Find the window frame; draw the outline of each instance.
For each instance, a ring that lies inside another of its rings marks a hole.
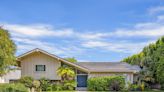
[[[38,72],[45,72],[46,70],[46,65],[35,65],[35,71]],[[39,67],[43,67],[44,69],[39,70],[38,66]]]

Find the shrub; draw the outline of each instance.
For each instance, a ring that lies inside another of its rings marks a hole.
[[[31,89],[33,87],[33,83],[34,79],[32,77],[26,76],[25,77],[21,77],[19,81],[21,81],[19,82],[25,85],[25,86]]]
[[[125,81],[124,77],[120,76],[113,76],[108,80],[109,86],[109,90],[110,90],[118,91],[124,89],[125,85]]]
[[[59,91],[63,90],[63,85],[60,83],[56,83],[58,84],[52,84],[48,86],[46,90],[49,91]]]
[[[42,78],[38,81],[40,81],[40,87],[42,90],[43,91],[47,91],[47,89],[50,85],[50,81],[49,80],[45,78]]]
[[[40,87],[40,81],[36,80],[34,80],[33,83],[33,89],[34,87],[36,91],[39,92],[41,90]]]
[[[75,88],[77,84],[75,80],[71,80],[67,81],[64,81],[64,86],[63,84],[64,90],[71,90],[71,91],[75,89],[73,88]]]
[[[116,90],[114,91],[122,90],[124,88],[125,82],[124,77],[120,76],[110,76],[106,77],[97,77],[88,79],[88,85],[87,83],[88,87],[88,90],[91,91],[107,91],[112,90],[112,91]]]
[[[17,83],[14,84],[14,83],[10,84],[0,84],[0,92],[28,92],[28,90],[23,84]]]
[[[129,84],[128,88],[129,86],[129,91],[141,91],[141,86],[137,84]]]

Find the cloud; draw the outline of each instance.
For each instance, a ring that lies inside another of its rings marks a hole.
[[[108,33],[76,33],[77,37],[84,40],[99,39],[103,39],[101,38],[108,36]]]
[[[147,23],[137,23],[132,29],[118,28],[116,30],[109,32],[79,32],[73,31],[75,30],[71,28],[67,28],[55,29],[52,25],[42,24],[35,24],[29,25],[11,24],[4,24],[4,28],[8,30],[9,30],[12,35],[12,36],[17,37],[31,37],[36,38],[43,37],[41,38],[51,37],[68,38],[73,38],[81,40],[95,40],[104,39],[112,37],[135,37],[139,36],[150,37],[158,37],[164,35],[164,25],[160,23],[153,22],[149,22]],[[163,16],[161,16],[163,15],[159,16],[159,19],[162,20]]]
[[[53,43],[49,43],[44,41],[37,40],[26,38],[11,38],[18,44],[17,47],[19,51],[20,49],[22,53],[23,52],[31,50],[35,48],[40,48],[51,52],[54,51],[55,51],[55,54],[62,54],[65,52],[55,46]]]
[[[147,37],[158,37],[164,35],[164,26],[163,25],[158,27],[155,27],[155,25],[153,26],[148,26],[150,27],[146,26],[141,27],[143,28],[135,29],[119,29],[111,34],[114,35],[117,37],[124,37],[122,36],[129,37],[134,37],[135,35],[135,37],[139,36],[142,37],[140,36]]]
[[[17,44],[17,48],[19,52],[19,54],[21,54],[27,51],[31,50],[35,48],[39,48],[45,50],[54,54],[66,57],[71,57],[76,56],[80,54],[84,53],[84,50],[81,48],[74,46],[76,45],[72,45],[66,44],[68,45],[62,45],[52,42],[40,41],[42,40],[36,40],[28,38],[12,38],[15,42]]]
[[[4,26],[5,29],[9,30],[12,36],[14,41],[17,43],[19,52],[24,52],[30,50],[34,48],[40,48],[48,51],[55,54],[65,56],[75,56],[84,54],[88,48],[91,49],[100,49],[106,51],[110,51],[124,53],[135,53],[141,51],[141,49],[149,43],[155,40],[159,37],[163,35],[164,35],[164,26],[162,22],[155,21],[155,22],[138,23],[133,26],[134,27],[128,28],[115,28],[117,29],[109,32],[93,32],[95,31],[90,32],[76,31],[74,29],[70,28],[63,28],[55,29],[54,26],[46,24],[34,24],[28,25],[12,24],[6,23]],[[132,42],[134,37],[143,38],[147,37],[150,41],[146,41]],[[58,42],[50,41],[46,40],[51,37],[53,41],[54,40],[58,40]],[[61,38],[62,39],[70,43],[65,43],[61,42]],[[115,40],[117,41],[113,41],[113,38],[120,38]],[[70,41],[69,37],[70,38],[72,39]],[[125,42],[122,41],[126,40],[125,41]],[[161,19],[162,21],[162,16]],[[38,39],[41,38],[43,39]],[[127,38],[129,39],[124,39]]]
[[[158,17],[157,15],[157,20],[160,21],[164,21],[164,15],[159,15]]]
[[[96,41],[88,41],[90,42],[86,42],[82,44],[84,47],[90,48],[94,48],[106,50],[111,51],[117,52],[128,53],[136,53],[141,51],[143,47],[149,44],[150,43],[155,42],[153,41],[144,42],[136,43],[124,42],[116,43],[110,42]]]
[[[158,7],[153,7],[148,10],[149,14],[154,14],[164,11],[164,6],[156,6]]]
[[[21,36],[34,37],[40,37],[49,36],[58,37],[62,37],[71,36],[73,34],[73,30],[68,28],[62,29],[58,30],[60,29],[54,29],[51,25],[39,24],[26,25],[14,24],[3,24],[5,29],[9,30],[13,36],[18,36],[23,37]]]

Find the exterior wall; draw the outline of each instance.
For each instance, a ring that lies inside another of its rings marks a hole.
[[[21,71],[19,70],[13,70],[15,71],[11,71],[7,73],[7,74],[2,77],[0,77],[0,83],[8,83],[12,80],[13,81],[20,79],[21,75]]]
[[[90,73],[89,75],[88,73],[88,78],[96,77],[109,76],[113,76],[118,75],[125,76],[125,82],[127,83],[128,82],[133,83],[133,73]]]
[[[0,77],[0,83],[5,83],[5,81],[4,77]]]
[[[21,75],[24,76],[30,76],[34,78],[35,79],[39,79],[44,77],[45,78],[52,80],[59,80],[62,78],[58,76],[56,70],[57,72],[57,69],[61,66],[61,62],[56,59],[53,58],[49,56],[39,52],[36,52],[32,54],[25,57],[20,61],[21,63]],[[36,71],[36,65],[45,65],[46,67],[46,71]]]

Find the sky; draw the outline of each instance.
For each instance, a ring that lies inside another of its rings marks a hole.
[[[14,41],[17,46],[16,56],[24,53],[35,48],[39,48],[47,51],[51,53],[59,56],[63,58],[68,57],[75,57],[78,61],[85,62],[118,62],[127,57],[140,52],[142,49],[144,47],[151,43],[153,43],[162,36],[164,35],[164,0],[0,0],[0,24],[4,29],[8,30],[11,35],[11,39]]]

